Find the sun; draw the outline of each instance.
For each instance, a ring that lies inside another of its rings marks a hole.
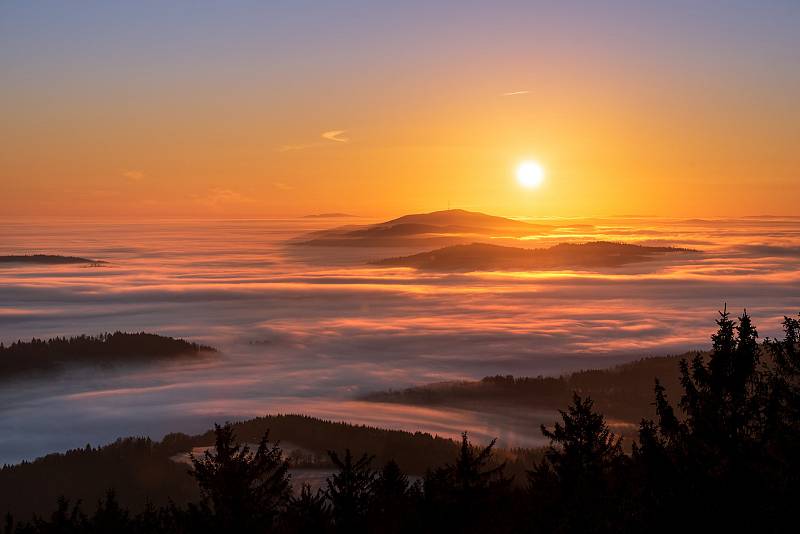
[[[536,188],[540,187],[544,180],[545,174],[544,168],[536,161],[524,161],[517,166],[516,175],[518,183],[524,187],[529,188]]]

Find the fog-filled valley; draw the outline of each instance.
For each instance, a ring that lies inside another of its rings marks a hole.
[[[555,417],[554,410],[511,410],[500,415],[456,407],[368,403],[359,399],[369,393],[451,380],[473,380],[495,375],[552,376],[581,369],[601,368],[646,357],[706,348],[714,310],[722,307],[721,294],[732,309],[746,308],[763,327],[762,335],[777,335],[782,315],[800,308],[799,277],[800,226],[794,217],[692,220],[642,218],[525,220],[525,235],[502,233],[496,220],[482,230],[458,220],[466,242],[487,242],[522,248],[545,248],[564,243],[612,242],[697,250],[619,265],[536,271],[433,272],[375,266],[373,261],[435,250],[428,237],[455,232],[445,211],[444,222],[408,230],[420,243],[396,242],[319,246],[297,244],[338,227],[375,236],[394,226],[362,218],[123,222],[52,221],[3,222],[0,255],[58,254],[103,260],[104,264],[5,264],[0,269],[0,340],[7,345],[17,340],[121,331],[158,333],[219,348],[210,357],[117,365],[112,368],[70,367],[57,375],[5,382],[0,393],[2,443],[0,461],[13,462],[89,443],[102,444],[126,435],[162,436],[172,431],[201,432],[217,421],[279,413],[293,413],[455,437],[467,429],[481,443],[497,436],[502,447],[544,444],[537,425]]]

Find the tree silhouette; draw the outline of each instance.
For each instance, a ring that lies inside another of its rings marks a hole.
[[[770,386],[770,402],[772,419],[769,421],[770,429],[776,436],[797,428],[797,424],[786,424],[800,421],[800,320],[788,317],[784,317],[783,325],[784,329],[784,340],[766,339],[765,346],[775,364],[768,370]]]
[[[485,447],[475,447],[469,441],[467,433],[464,431],[458,455],[453,463],[449,463],[426,474],[423,485],[428,512],[427,519],[435,524],[439,522],[437,528],[461,532],[485,531],[493,518],[493,527],[496,532],[500,528],[499,505],[505,498],[512,481],[504,475],[505,462],[498,463],[494,461],[495,438]]]
[[[684,393],[680,404],[692,433],[717,450],[711,453],[734,454],[733,449],[753,432],[747,423],[758,418],[753,412],[761,407],[760,399],[754,398],[757,394],[759,353],[757,342],[758,334],[745,310],[736,325],[725,308],[718,320],[718,331],[712,336],[713,346],[707,366],[700,355],[695,356],[690,367],[687,362],[681,362],[681,377]]]
[[[681,382],[683,390],[679,405],[683,417],[677,416],[667,400],[663,389],[656,383],[656,403],[658,423],[643,422],[640,429],[640,446],[634,450],[634,458],[647,475],[646,482],[641,489],[651,508],[644,511],[645,517],[668,516],[669,508],[680,507],[703,528],[764,528],[763,518],[757,519],[752,510],[771,510],[776,502],[775,495],[766,489],[771,483],[786,478],[775,471],[781,469],[776,460],[769,422],[775,420],[775,402],[771,392],[768,365],[762,365],[757,331],[746,311],[734,322],[725,308],[717,320],[718,330],[712,337],[712,349],[707,359],[698,353],[690,362],[684,359],[680,362]]]
[[[299,495],[291,498],[282,521],[282,531],[300,534],[316,534],[331,531],[331,511],[324,492],[320,490],[313,492],[309,484],[303,484]]]
[[[369,515],[370,532],[392,533],[407,532],[413,528],[413,513],[421,498],[421,488],[419,483],[411,484],[407,475],[403,472],[395,461],[389,460],[377,475],[372,487],[372,500]]]
[[[35,517],[33,524],[33,528],[35,532],[43,534],[76,534],[88,531],[88,521],[86,516],[80,509],[80,501],[76,502],[71,508],[70,503],[66,498],[61,497],[58,501],[57,508],[51,516],[49,521]],[[18,526],[17,531],[24,530],[25,526]]]
[[[355,460],[350,450],[346,448],[344,458],[340,459],[336,451],[329,451],[330,458],[334,465],[338,468],[338,472],[333,473],[326,481],[326,495],[333,506],[334,524],[338,532],[360,532],[366,529],[366,518],[370,507],[373,487],[376,475],[371,466],[373,457],[366,454]]]
[[[110,534],[115,533],[123,534],[132,531],[129,512],[120,506],[113,489],[107,491],[105,499],[100,500],[96,510],[91,520],[94,530],[98,533],[106,533]]]
[[[583,399],[575,392],[572,403],[566,411],[559,411],[563,422],[554,424],[553,430],[548,430],[545,424],[541,426],[542,434],[552,441],[542,462],[528,474],[534,498],[542,502],[547,502],[551,508],[548,520],[555,519],[551,526],[578,532],[600,532],[613,530],[613,525],[619,522],[618,514],[624,499],[624,470],[627,466],[627,459],[622,448],[622,439],[611,432],[602,414],[594,412],[592,399]]]
[[[215,425],[216,440],[214,449],[206,450],[202,457],[190,456],[193,467],[191,474],[197,480],[205,504],[209,506],[214,524],[223,532],[240,532],[261,531],[272,526],[278,514],[285,508],[290,496],[290,483],[287,463],[278,444],[271,445],[268,440],[269,432],[264,434],[255,452],[251,452],[250,446],[236,442],[232,426],[228,424],[223,426]]]
[[[779,509],[792,509],[797,501],[800,484],[800,458],[797,453],[800,448],[800,320],[788,317],[783,318],[784,340],[766,339],[765,344],[766,350],[771,356],[774,364],[767,369],[768,381],[768,396],[765,419],[765,440],[768,444],[774,472],[769,476],[775,497],[775,507]]]
[[[237,442],[233,425],[215,426],[215,448],[192,460],[201,500],[158,507],[149,504],[137,515],[120,504],[113,490],[106,493],[90,516],[62,497],[52,515],[18,523],[6,516],[4,534],[109,533],[133,534],[249,532],[318,533],[493,532],[631,532],[722,531],[783,532],[793,524],[800,484],[800,319],[784,318],[784,339],[758,342],[758,333],[746,311],[734,321],[725,309],[720,313],[710,352],[680,361],[681,394],[676,405],[660,380],[655,380],[655,420],[643,420],[629,456],[591,399],[576,394],[553,428],[541,427],[550,444],[530,472],[527,487],[505,477],[505,463],[495,458],[495,440],[485,447],[475,447],[464,432],[460,445],[418,435],[425,445],[437,447],[437,455],[449,449],[453,461],[427,471],[422,483],[412,483],[396,461],[387,461],[379,471],[372,470],[372,456],[354,457],[348,448],[342,457],[330,451],[330,461],[338,470],[327,479],[325,490],[313,492],[307,484],[291,497],[287,462],[277,444],[271,445],[265,432],[256,451]],[[107,447],[78,449],[65,454],[71,477],[88,476],[87,465],[113,468],[117,463],[85,464],[91,458],[130,460],[155,455],[164,459],[195,444],[188,437],[175,434],[156,444],[144,439],[121,440]],[[305,427],[306,419],[262,418],[245,427],[247,436],[260,435],[268,421]],[[377,429],[358,428],[354,434],[362,443],[376,443]],[[326,424],[338,444],[348,439],[345,425]],[[59,455],[36,462],[37,470],[60,464]],[[391,447],[414,442],[414,436],[403,434]],[[26,472],[3,468],[10,477]],[[135,464],[163,468],[165,463]],[[516,451],[508,450],[502,453],[512,458]]]

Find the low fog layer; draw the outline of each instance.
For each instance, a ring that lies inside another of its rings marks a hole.
[[[530,415],[529,434],[512,434],[503,420],[468,412],[365,404],[351,400],[364,392],[444,380],[479,378],[496,374],[535,375],[608,365],[635,358],[707,347],[716,311],[726,300],[730,310],[748,309],[764,335],[777,335],[782,316],[800,311],[800,218],[726,221],[636,219],[579,221],[549,220],[517,246],[541,248],[563,242],[610,241],[699,249],[700,256],[679,255],[610,271],[572,272],[435,273],[373,267],[367,263],[393,254],[413,254],[427,249],[381,250],[368,248],[300,247],[286,243],[304,232],[324,229],[325,221],[308,220],[99,224],[0,223],[0,254],[61,254],[108,260],[102,269],[73,265],[12,265],[0,267],[0,341],[119,330],[155,332],[217,346],[222,353],[199,361],[120,368],[106,372],[78,368],[48,379],[5,384],[0,393],[0,461],[9,462],[55,450],[109,441],[121,435],[205,430],[213,421],[279,412],[292,412],[452,435],[468,427],[480,437],[499,436],[503,445],[532,444],[540,440],[537,422],[549,414]]]

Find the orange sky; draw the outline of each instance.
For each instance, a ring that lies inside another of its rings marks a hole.
[[[513,216],[579,216],[629,214],[696,216],[797,213],[800,125],[798,57],[797,9],[777,1],[770,9],[743,11],[735,15],[687,7],[684,12],[605,12],[578,18],[571,12],[534,10],[515,3],[499,16],[486,5],[455,12],[412,6],[400,13],[381,8],[340,14],[305,11],[201,13],[183,25],[182,13],[112,10],[95,6],[91,13],[40,13],[33,8],[3,7],[5,51],[0,56],[6,82],[0,92],[0,213],[9,216],[161,216],[264,217],[338,211],[377,217],[457,207]],[[525,158],[539,160],[548,172],[544,187],[530,192],[518,187],[513,168]]]

